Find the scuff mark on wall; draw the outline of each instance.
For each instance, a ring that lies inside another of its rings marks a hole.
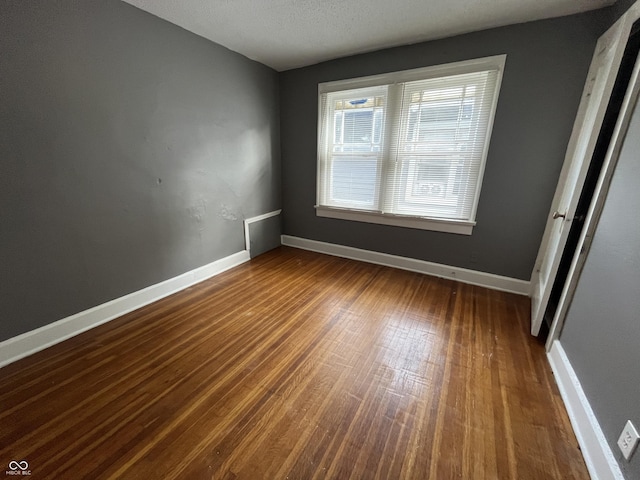
[[[207,208],[207,202],[203,197],[197,200],[196,204],[191,206],[186,209],[190,217],[195,220],[199,230],[204,230],[204,218],[206,214]]]
[[[219,211],[219,216],[226,220],[232,221],[236,221],[238,220],[238,216],[236,214],[229,205],[222,203],[221,203]]]

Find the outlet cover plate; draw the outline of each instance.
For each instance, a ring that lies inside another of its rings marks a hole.
[[[633,454],[640,440],[640,435],[630,420],[628,420],[619,438],[617,443],[625,459],[629,460]]]

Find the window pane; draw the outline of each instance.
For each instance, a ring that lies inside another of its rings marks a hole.
[[[376,193],[377,170],[378,162],[377,157],[332,156],[331,183],[331,197],[334,202],[343,203],[348,203],[352,205],[360,205],[364,207],[375,205]]]
[[[405,152],[432,151],[436,150],[440,147],[445,147],[450,151],[463,149],[463,142],[469,140],[472,115],[474,104],[474,98],[461,98],[454,101],[449,100],[411,105],[407,113],[406,123]]]
[[[384,113],[384,98],[378,96],[362,97],[336,101],[334,107],[334,119],[333,134],[334,142],[332,152],[337,153],[365,153],[380,152],[381,148],[383,119]]]
[[[362,110],[348,111],[344,112],[344,131],[343,144],[350,146],[356,151],[360,148],[368,149],[372,142],[373,132],[373,109]]]
[[[452,82],[460,85],[443,85],[443,81],[422,81],[406,84],[402,124],[401,143],[398,153],[398,176],[396,180],[394,212],[439,217],[464,219],[469,217],[475,196],[476,180],[482,161],[482,143],[487,128],[480,119],[487,116],[486,74],[479,74],[474,78],[452,77]]]
[[[460,177],[462,173],[458,162],[438,158],[428,159],[421,157],[410,157],[403,159],[401,168],[402,188],[398,198],[399,210],[419,212],[423,215],[438,217],[450,217],[455,215],[459,199],[459,190],[455,186],[460,184]]]
[[[471,128],[471,118],[474,107],[474,99],[465,97],[465,88],[431,89],[412,94],[409,107],[406,113],[406,130],[404,146],[401,153],[400,190],[396,198],[398,211],[410,212],[437,217],[456,217],[461,198],[461,186],[468,183],[464,177],[469,170],[462,168],[468,148]]]

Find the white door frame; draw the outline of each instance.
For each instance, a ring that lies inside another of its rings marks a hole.
[[[531,333],[536,336],[539,331],[568,235],[570,227],[593,153],[633,23],[638,19],[640,12],[640,0],[638,0],[618,21],[601,36],[596,47],[569,143],[542,241],[531,278],[532,315]],[[566,312],[571,295],[565,287],[556,312],[556,318],[561,318],[561,313]],[[580,268],[572,268],[565,285],[575,284]],[[555,322],[554,335],[558,335],[562,321]],[[609,65],[609,70],[602,71],[603,63]],[[560,218],[550,212],[561,212]],[[590,230],[585,222],[584,232]],[[605,82],[600,84],[599,91],[595,88],[599,82]],[[591,98],[592,90],[598,95]]]
[[[588,210],[576,250],[578,254],[574,255],[567,278],[554,316],[546,344],[546,348],[549,352],[553,343],[559,336],[576,289],[580,275],[584,266],[605,202],[612,178],[633,112],[638,106],[638,98],[640,91],[640,56],[638,56],[611,139],[594,193],[593,198]]]

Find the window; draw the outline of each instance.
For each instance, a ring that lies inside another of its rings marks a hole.
[[[318,168],[317,214],[321,216],[466,234],[472,232],[505,59],[503,55],[476,60],[363,78],[319,84]]]

